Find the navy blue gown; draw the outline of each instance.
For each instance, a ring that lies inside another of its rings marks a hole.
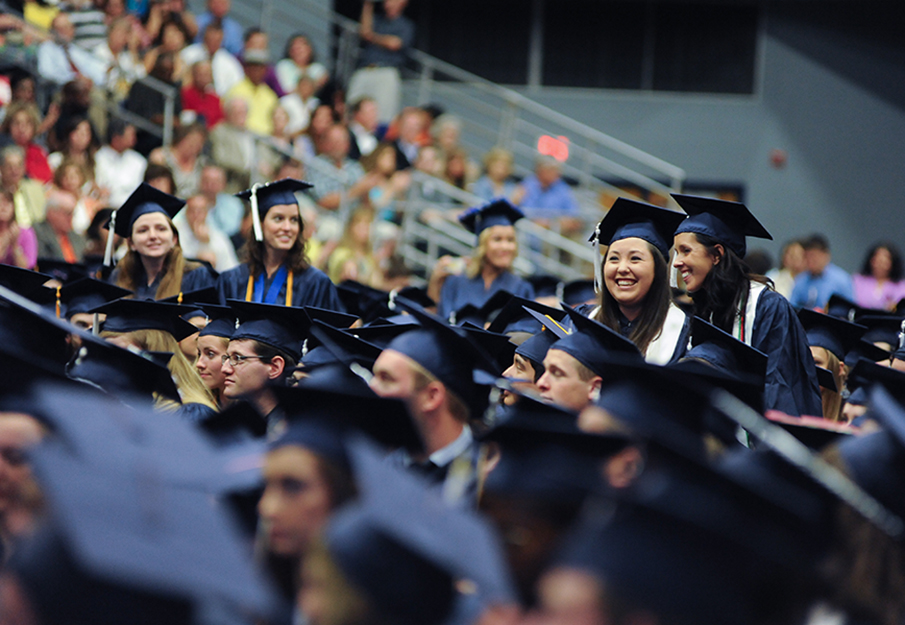
[[[184,272],[181,287],[181,292],[188,292],[215,286],[217,281],[217,273],[207,266],[202,264],[197,268]],[[148,286],[143,266],[141,268],[141,276],[134,295],[134,299],[155,299],[162,275],[159,274],[153,283]],[[111,284],[115,284],[120,270],[115,268],[108,279]]]
[[[480,309],[497,291],[504,290],[520,297],[534,300],[534,290],[529,282],[507,271],[503,273],[493,281],[488,289],[484,289],[484,279],[479,275],[471,279],[464,275],[450,275],[445,281],[441,290],[440,300],[438,304],[438,315],[442,318],[447,319],[451,313],[460,309],[469,303]]]
[[[291,305],[296,307],[309,306],[343,312],[344,308],[340,300],[335,286],[323,272],[313,267],[309,267],[301,273],[293,276]],[[245,300],[246,296],[249,277],[249,267],[246,262],[236,267],[220,274],[217,286],[221,300],[224,304],[227,299]],[[280,289],[275,304],[284,304],[286,300],[286,283]],[[265,281],[265,294],[270,285],[270,281]]]

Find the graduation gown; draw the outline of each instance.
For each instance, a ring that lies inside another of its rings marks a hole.
[[[309,267],[301,273],[294,275],[292,288],[291,305],[296,307],[310,306],[337,311],[344,311],[335,286],[323,272],[313,267]],[[225,304],[226,299],[246,300],[246,296],[249,277],[249,267],[247,263],[243,263],[238,266],[220,274],[217,286],[221,301]],[[279,290],[276,303],[282,305],[286,300],[286,282]],[[265,280],[265,294],[270,286],[270,282]]]
[[[684,356],[689,344],[691,329],[691,317],[670,301],[668,312],[660,333],[649,345],[644,355],[645,361],[652,364],[663,365],[676,363]],[[629,338],[633,328],[625,317],[619,312],[619,331],[622,336]],[[595,318],[599,306],[585,304],[577,307],[576,310],[586,317]],[[574,329],[574,325],[569,320],[566,326],[570,330]]]
[[[754,305],[754,316],[750,339],[745,342],[766,354],[768,358],[764,397],[765,410],[775,409],[793,416],[822,416],[822,404],[813,357],[810,351],[805,331],[792,307],[784,297],[772,290],[762,289]],[[749,297],[749,312],[751,308],[753,297]]]
[[[534,299],[534,290],[529,282],[507,271],[498,276],[491,284],[489,288],[485,290],[483,278],[479,275],[473,278],[469,278],[464,275],[452,275],[447,278],[443,285],[438,306],[438,314],[441,318],[448,319],[450,314],[470,303],[480,309],[497,291],[504,290],[514,295],[528,299]]]
[[[181,292],[187,292],[212,287],[216,284],[217,274],[206,265],[202,265],[192,270],[184,272],[181,284]],[[141,275],[138,286],[134,295],[134,299],[156,299],[156,294],[160,283],[161,275],[151,284],[147,286],[146,274],[141,266]],[[108,279],[111,284],[115,284],[120,270],[115,268]]]

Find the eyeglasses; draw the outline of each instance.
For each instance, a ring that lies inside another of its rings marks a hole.
[[[236,354],[230,355],[226,354],[221,356],[221,364],[223,365],[229,362],[230,366],[234,368],[243,363],[247,360],[252,359],[267,360],[266,358],[258,356],[247,356]]]

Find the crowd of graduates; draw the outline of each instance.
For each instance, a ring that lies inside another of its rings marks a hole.
[[[241,193],[252,221],[241,264],[222,274],[183,256],[174,222],[186,202],[142,183],[106,222],[109,244],[103,267],[51,262],[38,271],[0,266],[0,538],[0,623],[17,623],[436,623],[789,623],[855,622],[895,625],[903,620],[905,408],[901,316],[832,296],[824,312],[796,308],[746,264],[748,239],[772,236],[744,204],[676,193],[674,211],[620,197],[593,231],[590,242],[601,255],[587,292],[512,272],[520,210],[502,197],[464,212],[459,221],[477,237],[465,274],[439,276],[426,288],[379,289],[349,280],[337,286],[308,261],[299,197],[311,185],[285,178]],[[121,237],[127,254],[116,260],[113,235]]]

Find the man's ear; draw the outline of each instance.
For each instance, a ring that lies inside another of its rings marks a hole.
[[[591,381],[591,385],[589,393],[589,400],[592,402],[596,401],[599,398],[602,384],[602,378],[599,376],[595,376]]]
[[[275,355],[268,364],[270,368],[268,375],[269,379],[277,379],[283,376],[286,364],[285,359],[279,355]]]

